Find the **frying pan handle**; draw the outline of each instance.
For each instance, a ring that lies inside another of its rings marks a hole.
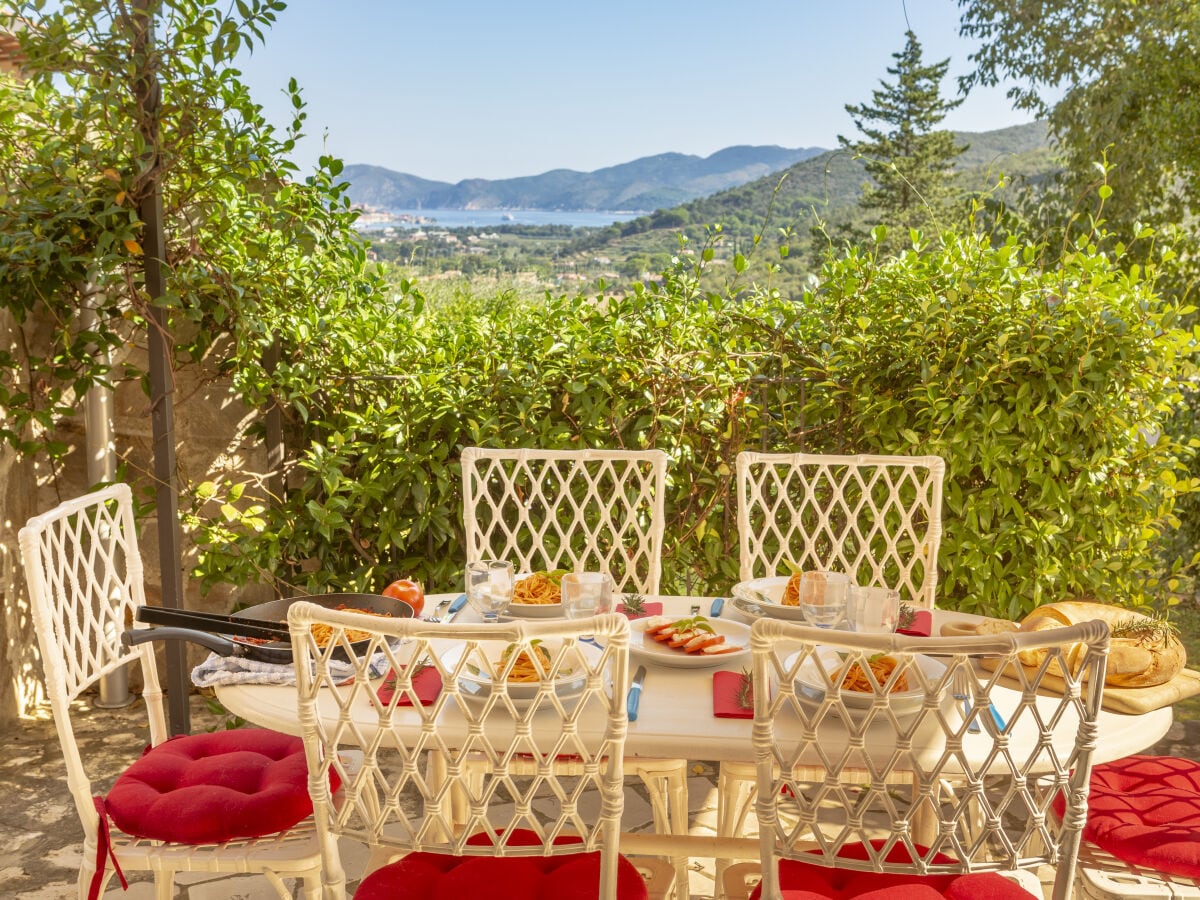
[[[155,640],[184,640],[199,644],[224,657],[241,657],[247,655],[247,647],[208,632],[176,627],[159,627],[147,629],[128,629],[122,633],[122,644],[127,647]]]

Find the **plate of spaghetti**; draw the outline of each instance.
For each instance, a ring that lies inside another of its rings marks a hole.
[[[803,622],[804,616],[798,604],[800,574],[788,576],[776,576],[753,579],[735,584],[731,591],[732,603],[740,611],[755,618],[765,616]]]
[[[852,720],[861,720],[875,702],[875,683],[888,693],[888,708],[899,724],[912,719],[922,708],[926,694],[925,685],[935,685],[942,677],[946,666],[932,657],[916,655],[909,666],[898,669],[899,660],[884,653],[860,659],[847,656],[830,647],[821,646],[801,664],[797,672],[796,685],[798,699],[816,704],[824,700],[829,685],[838,686],[841,703],[830,707],[835,714],[848,716]],[[786,664],[789,669],[796,662],[793,656]]]
[[[505,678],[505,693],[517,709],[529,707],[543,689],[543,683],[549,684],[560,701],[570,700],[581,695],[587,684],[588,672],[603,653],[597,646],[577,642],[564,653],[563,641],[554,639],[543,641],[535,639],[506,645],[500,650],[497,644],[460,644],[447,651],[440,659],[448,672],[458,671],[458,686],[466,698],[482,702],[498,690],[500,678]]]
[[[510,616],[525,618],[554,618],[563,616],[561,600],[561,579],[566,570],[554,570],[550,571],[538,571],[523,575],[518,575],[514,587],[513,598],[507,609]]]

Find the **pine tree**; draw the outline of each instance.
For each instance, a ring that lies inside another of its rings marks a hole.
[[[886,71],[897,79],[893,85],[885,81],[873,93],[873,105],[849,105],[845,107],[863,137],[855,142],[839,135],[840,144],[862,158],[873,183],[865,184],[860,203],[874,221],[905,233],[911,228],[926,230],[944,225],[954,198],[952,169],[955,160],[968,146],[955,144],[952,132],[936,129],[948,112],[960,105],[963,99],[943,100],[939,89],[948,69],[949,59],[928,66],[922,63],[922,47],[915,34],[908,30],[906,49],[893,55],[897,64]]]

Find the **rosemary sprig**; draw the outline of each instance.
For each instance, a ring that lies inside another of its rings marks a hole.
[[[915,622],[916,610],[908,604],[901,602],[899,610],[897,630],[911,628]]]
[[[645,597],[637,593],[628,593],[623,595],[622,600],[625,613],[631,615],[642,615],[645,611]]]
[[[1178,626],[1169,620],[1167,611],[1153,611],[1140,616],[1132,615],[1128,618],[1116,621],[1110,628],[1110,636],[1115,638],[1120,637],[1136,640],[1140,643],[1151,645],[1158,644],[1164,645],[1178,635]]]
[[[741,678],[736,699],[737,706],[741,709],[753,709],[753,684],[751,675],[748,670],[743,668],[741,672]]]

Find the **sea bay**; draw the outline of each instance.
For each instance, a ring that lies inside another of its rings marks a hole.
[[[647,213],[632,211],[498,209],[389,209],[372,211],[360,219],[356,227],[361,231],[401,228],[411,229],[428,228],[495,227],[509,225],[565,225],[573,227],[605,227],[616,222],[627,221]]]

